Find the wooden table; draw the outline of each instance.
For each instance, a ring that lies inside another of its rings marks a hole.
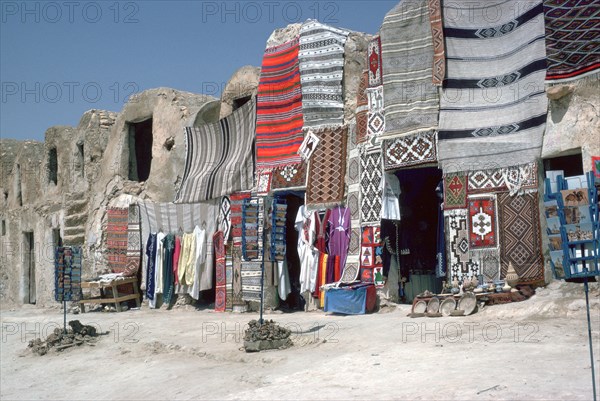
[[[139,282],[135,276],[122,279],[116,279],[105,281],[97,281],[81,282],[81,289],[100,289],[101,296],[97,297],[82,299],[79,302],[81,312],[85,314],[85,304],[88,303],[97,304],[110,303],[114,303],[118,313],[122,311],[120,303],[125,301],[132,300],[136,300],[136,306],[140,308],[140,295],[137,283]],[[117,287],[126,284],[131,284],[133,287],[134,294],[123,295],[119,295]],[[106,297],[105,290],[109,289],[111,293],[111,297]]]

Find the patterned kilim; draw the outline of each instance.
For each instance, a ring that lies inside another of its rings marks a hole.
[[[437,155],[436,148],[437,136],[436,131],[431,131],[418,133],[408,136],[390,139],[385,139],[382,144],[384,169],[387,170],[437,163]]]
[[[114,273],[124,273],[128,271],[127,245],[128,239],[128,216],[129,210],[126,208],[107,208],[107,215],[106,238],[107,261],[109,269]]]
[[[343,270],[341,277],[340,282],[345,283],[353,282],[357,279],[359,272],[359,267],[358,263],[349,263],[347,262]]]
[[[381,151],[367,151],[363,149],[360,154],[361,171],[360,192],[360,219],[362,224],[379,224],[381,214],[382,198],[381,182],[382,178]]]
[[[273,169],[272,175],[271,188],[272,190],[296,188],[302,188],[306,186],[306,165],[303,161],[302,163],[293,165],[286,166],[282,168]]]
[[[80,247],[57,247],[55,250],[55,300],[60,302],[65,301],[76,301],[82,298],[81,284],[82,262],[82,253]]]
[[[325,128],[313,132],[319,137],[320,141],[310,160],[307,180],[306,199],[306,205],[313,206],[328,206],[341,203],[344,198],[346,169],[347,127],[337,127],[335,128]]]
[[[418,131],[427,131],[438,127],[439,97],[437,87],[432,84],[432,67],[434,60],[434,49],[427,0],[408,1],[399,2],[385,17],[381,29],[382,60],[385,113],[385,137],[392,137],[412,133]]]
[[[363,282],[375,282],[375,269],[381,270],[383,266],[383,243],[381,242],[380,227],[378,226],[366,226],[362,228],[361,245],[360,268],[360,280]]]
[[[361,77],[357,93],[356,123],[356,142],[361,143],[367,140],[368,107],[369,101],[368,103],[367,87],[368,83],[369,75],[368,71],[364,71]]]
[[[242,257],[241,246],[232,246],[232,258],[233,262],[232,271],[232,305],[236,306],[239,305],[244,305],[245,303],[242,298],[242,282],[241,275]]]
[[[497,239],[496,206],[496,200],[494,196],[481,196],[477,197],[469,197],[468,202],[470,237],[470,249],[487,248],[496,248],[498,244]]]
[[[216,290],[215,295],[215,312],[224,312],[226,308],[226,264],[225,259],[226,259],[224,238],[222,231],[216,231],[213,236],[213,243],[215,255]]]
[[[478,276],[480,271],[479,263],[470,257],[468,220],[466,209],[457,209],[444,212],[446,227],[445,225],[448,268],[449,279],[452,281],[456,279],[462,282],[464,278],[469,277]]]
[[[444,209],[448,210],[450,209],[465,208],[467,204],[467,198],[468,178],[466,175],[456,174],[449,174],[444,176]]]
[[[502,173],[504,181],[511,195],[522,192],[524,190],[538,190],[538,179],[537,162],[531,162],[523,165],[507,167],[502,169]]]
[[[325,125],[342,125],[344,117],[344,106],[342,88],[342,83],[344,63],[344,46],[349,32],[323,24],[315,20],[308,20],[301,26],[299,39],[300,47],[298,55],[302,88],[302,107],[305,127],[315,127]]]
[[[492,169],[490,170],[478,170],[470,172],[468,176],[468,193],[487,193],[494,192],[504,191],[508,190],[504,181],[501,169]]]
[[[496,281],[500,279],[500,267],[499,254],[498,250],[494,250],[494,252],[490,255],[480,258],[481,274],[483,275],[485,282]]]
[[[544,85],[546,61],[545,57],[543,9],[541,0],[523,2],[516,0],[482,2],[477,8],[468,0],[458,0],[444,3],[444,32],[446,44],[447,75],[441,100],[438,140],[438,157],[440,167],[447,173],[506,167],[530,162],[540,157],[548,103]],[[499,16],[492,21],[489,16],[493,14]]]
[[[233,267],[233,246],[231,240],[226,244],[225,249],[226,253],[225,258],[226,284],[226,310],[230,312],[233,308],[233,274],[234,276]]]
[[[182,183],[176,198],[176,203],[193,203],[220,197],[236,191],[251,189],[253,184],[253,145],[255,129],[255,101],[252,99],[227,117],[215,123],[207,124],[197,127],[186,127],[186,163]]]
[[[382,135],[385,130],[385,119],[384,104],[383,85],[376,88],[367,89],[368,101],[368,110],[367,131],[368,137],[374,137]]]
[[[446,70],[445,49],[442,17],[441,0],[428,0],[428,5],[433,44],[433,52],[434,50],[433,60],[432,83],[437,86],[441,86],[444,79]]]
[[[242,261],[241,264],[242,297],[244,301],[255,301],[260,302],[261,296],[261,276],[262,268],[261,262],[254,262]]]
[[[368,86],[372,88],[377,87],[383,85],[382,72],[381,41],[380,36],[374,36],[369,43],[367,52],[368,70]]]
[[[240,247],[241,252],[243,229],[242,221],[243,213],[243,203],[244,199],[251,198],[251,192],[246,192],[244,193],[235,193],[230,195],[229,198],[231,203],[230,212],[232,237],[233,241],[233,245]]]
[[[301,162],[301,158],[297,152],[303,140],[302,128],[303,124],[302,103],[302,94],[298,58],[298,38],[278,46],[267,48],[263,59],[257,97],[256,142],[256,167],[260,170],[280,167]]]
[[[544,266],[541,248],[541,240],[538,201],[538,193],[529,193],[522,195],[511,196],[507,193],[500,193],[498,197],[500,245],[501,254],[500,256],[502,273],[500,277],[505,277],[508,267],[511,262],[519,277],[520,281],[527,282],[543,280],[544,276]]]
[[[127,268],[123,275],[128,276],[135,276],[139,269],[141,263],[142,253],[142,245],[140,227],[140,210],[138,204],[132,204],[129,206],[128,217],[128,232],[127,255]]]
[[[544,4],[547,64],[546,80],[554,82],[563,82],[597,72],[600,67],[600,2],[588,0],[545,0]]]

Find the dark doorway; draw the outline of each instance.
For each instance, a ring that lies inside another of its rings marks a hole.
[[[23,275],[24,303],[35,304],[36,302],[35,261],[34,232],[23,232]]]
[[[300,207],[304,204],[304,198],[303,193],[296,192],[278,195],[286,200],[287,207],[286,216],[286,259],[291,290],[285,301],[280,299],[280,309],[290,311],[304,310],[305,301],[300,292],[300,272],[301,268],[298,253],[298,233],[296,229],[295,222],[296,216]]]
[[[152,127],[152,118],[138,123],[129,123],[129,180],[141,182],[147,180],[150,174],[152,158],[152,146],[153,142]]]
[[[248,102],[251,98],[251,94],[247,96],[241,97],[233,100],[233,102],[232,107],[233,111],[238,109]]]
[[[405,285],[406,299],[410,302],[415,295],[427,289],[438,293],[441,288],[441,280],[437,279],[435,274],[437,247],[437,232],[439,200],[435,190],[442,178],[442,171],[435,167],[407,170],[403,170],[396,172],[401,187],[400,204],[401,219],[400,226],[400,261],[401,269],[409,272],[409,282]]]
[[[557,170],[563,170],[564,172],[563,177],[569,177],[576,176],[584,174],[583,170],[582,157],[581,153],[577,153],[572,155],[549,158],[543,160],[544,171]]]

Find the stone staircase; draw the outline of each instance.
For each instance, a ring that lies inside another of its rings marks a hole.
[[[88,200],[85,193],[67,193],[65,196],[65,206],[64,234],[63,243],[66,245],[84,245],[85,241],[85,231],[88,215]]]

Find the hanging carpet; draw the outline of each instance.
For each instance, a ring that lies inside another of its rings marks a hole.
[[[470,255],[468,219],[466,209],[457,209],[455,210],[448,210],[444,212],[445,220],[445,230],[447,238],[446,244],[447,248],[447,258],[449,274],[449,280],[462,282],[464,278],[478,276],[480,272],[479,262],[472,259]]]
[[[382,146],[384,169],[387,171],[402,168],[426,165],[434,163],[437,163],[437,153],[436,149],[437,135],[435,131],[431,131],[423,132],[397,138],[383,140]]]
[[[470,249],[491,248],[496,248],[498,244],[497,240],[496,205],[496,200],[494,196],[480,196],[476,197],[469,197],[468,202],[470,237]]]
[[[261,298],[261,282],[262,262],[241,261],[241,266],[242,299],[245,301],[253,301],[260,302]]]
[[[368,150],[362,149],[360,153],[360,165],[361,169],[360,180],[360,218],[361,224],[379,224],[381,214],[382,202],[382,192],[381,183],[382,179],[381,152],[379,149],[375,150]]]
[[[107,262],[108,266],[112,273],[122,273],[126,275],[129,273],[127,252],[128,248],[128,220],[129,208],[107,208],[106,238]]]

